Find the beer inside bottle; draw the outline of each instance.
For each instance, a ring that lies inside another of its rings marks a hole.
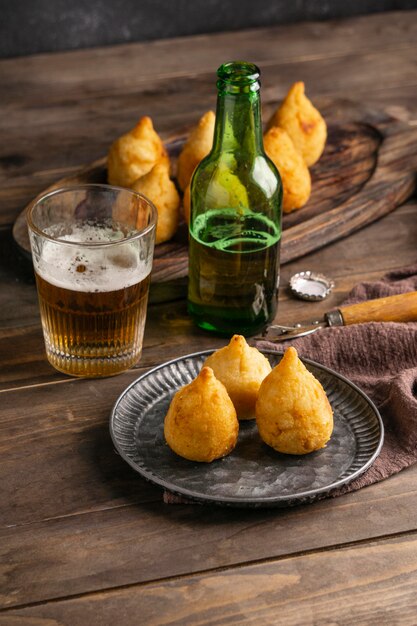
[[[212,152],[196,167],[191,184],[191,197],[188,311],[199,327],[227,336],[237,333],[247,335],[256,333],[275,317],[279,276],[279,253],[281,234],[282,185],[278,171],[264,152],[261,126],[259,69],[253,63],[233,62],[222,65],[218,71],[218,93],[216,119]]]

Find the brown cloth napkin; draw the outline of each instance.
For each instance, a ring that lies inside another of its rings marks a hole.
[[[381,453],[374,463],[365,473],[349,484],[331,493],[333,497],[349,492],[382,480],[417,462],[417,323],[370,322],[343,327],[326,328],[308,336],[277,345],[266,341],[261,341],[256,344],[258,348],[284,351],[290,344],[296,348],[300,356],[312,359],[340,373],[355,383],[373,400],[381,414],[385,429],[385,438]],[[352,290],[344,304],[351,304],[363,301],[417,290],[417,264],[391,272],[377,282],[359,284]],[[163,500],[168,503],[185,502],[185,500],[165,491]]]

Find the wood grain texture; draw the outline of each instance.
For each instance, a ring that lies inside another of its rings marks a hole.
[[[374,542],[368,545],[355,545],[336,550],[309,554],[237,568],[223,572],[214,572],[119,590],[10,611],[0,615],[0,626],[70,626],[81,623],[97,626],[119,623],[123,615],[123,626],[135,626],[139,623],[149,626],[175,625],[192,626],[240,624],[274,626],[297,626],[334,624],[346,626],[370,626],[389,625],[414,626],[417,609],[416,583],[417,571],[417,538],[413,535]]]
[[[81,624],[168,624],[241,623],[326,624],[414,624],[415,620],[415,536],[417,515],[416,466],[371,487],[343,497],[283,511],[231,511],[219,508],[163,505],[159,489],[145,483],[113,453],[107,433],[108,414],[119,392],[144,369],[170,358],[222,342],[192,327],[185,310],[184,280],[155,285],[146,328],[144,355],[137,369],[103,381],[71,380],[53,371],[45,360],[32,270],[12,246],[10,227],[18,213],[40,190],[105,154],[110,141],[133,125],[140,116],[149,112],[166,138],[171,130],[194,121],[214,103],[213,72],[220,61],[237,56],[252,59],[262,67],[264,103],[280,100],[293,80],[305,80],[311,97],[350,98],[416,125],[416,13],[402,13],[328,23],[310,24],[110,48],[0,62],[2,89],[0,112],[0,379],[1,567],[1,624]],[[360,280],[376,280],[385,272],[416,261],[417,205],[414,199],[352,235],[282,266],[278,322],[318,317],[327,309],[340,304],[352,286]],[[291,273],[308,269],[322,271],[336,280],[336,288],[324,303],[295,301],[286,290]],[[380,166],[402,167],[394,137]],[[365,171],[373,152],[358,142]],[[21,609],[12,608],[36,602],[41,604]],[[355,132],[344,135],[348,145]]]
[[[409,292],[411,293],[402,294],[398,296],[392,296],[375,300],[371,300],[366,302],[339,308],[345,324],[356,324],[365,322],[371,320],[377,322],[391,321],[396,322],[404,322],[417,321],[417,292]]]
[[[416,482],[416,466],[388,480],[344,497],[286,510],[244,510],[188,505],[169,505],[133,494],[131,506],[85,510],[85,514],[66,516],[0,529],[0,552],[3,579],[0,597],[0,607],[4,608],[24,604],[179,576],[220,568],[227,568],[264,559],[272,559],[324,548],[331,548],[348,542],[369,540],[376,537],[414,530],[417,511]],[[61,490],[50,495],[55,499],[60,498]],[[92,475],[100,470],[97,466]]]
[[[133,88],[139,82],[147,84],[151,78],[169,76],[180,79],[189,74],[213,72],[213,67],[228,58],[235,58],[238,51],[242,58],[249,58],[256,52],[256,64],[271,63],[278,49],[283,62],[296,62],[302,59],[310,59],[319,62],[324,59],[350,56],[353,50],[362,55],[370,52],[381,53],[389,48],[398,49],[415,44],[417,33],[414,12],[399,12],[327,22],[313,22],[238,31],[233,33],[223,33],[91,49],[51,55],[34,55],[26,58],[2,60],[0,64],[3,80],[16,90],[23,88],[22,98],[30,94],[35,102],[51,102],[56,94],[63,93],[68,96],[82,83],[90,86],[85,95],[119,90],[121,86]],[[14,101],[14,90],[4,93],[5,103]],[[26,100],[22,100],[21,105],[24,109]]]

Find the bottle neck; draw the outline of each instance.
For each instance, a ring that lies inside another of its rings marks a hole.
[[[232,93],[219,89],[217,101],[216,121],[214,133],[213,148],[213,153],[217,154],[225,152],[232,153],[243,153],[247,156],[263,153],[263,143],[259,91],[248,91],[241,93]]]

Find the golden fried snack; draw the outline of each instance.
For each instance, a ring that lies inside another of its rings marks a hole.
[[[214,374],[224,385],[235,407],[238,418],[243,420],[255,418],[255,406],[259,389],[263,380],[271,371],[271,366],[267,358],[255,348],[248,345],[244,337],[239,335],[234,335],[228,345],[216,351],[206,359],[205,366],[212,368]]]
[[[306,164],[300,153],[295,149],[294,145],[286,131],[281,128],[273,127],[268,130],[264,136],[264,147],[267,154],[271,159],[279,171],[282,180],[283,188],[283,211],[288,213],[303,206],[309,199],[311,192],[311,180],[310,173]]]
[[[173,398],[164,422],[164,433],[167,444],[177,454],[189,460],[203,462],[209,462],[227,455],[231,452],[237,441],[239,426],[234,406],[223,384],[215,378],[212,370],[208,367],[203,367],[197,378],[189,384],[181,388]]]
[[[256,417],[258,429],[261,437],[264,442],[279,452],[290,454],[305,454],[324,447],[330,438],[333,430],[333,412],[324,390],[319,381],[310,373],[299,359],[295,348],[290,347],[286,351],[281,361],[264,380],[260,388],[256,405]]]
[[[169,169],[169,159],[159,135],[155,131],[150,117],[144,116],[139,121],[133,129],[119,138],[111,145],[108,156],[108,182],[111,184],[129,188],[138,178],[143,176],[149,172],[158,162],[164,162]]]
[[[327,129],[325,121],[319,112],[305,95],[305,87],[303,82],[296,82],[291,87],[284,101],[274,114],[268,124],[268,128],[275,126],[280,127],[287,131],[293,142],[296,149],[300,152],[308,166],[313,165],[320,157],[324,149],[327,135]]]
[[[178,161],[178,172],[177,177],[180,188],[184,191],[190,181],[195,168],[200,162],[210,151],[212,147],[213,141],[215,119],[215,115],[212,111],[208,111],[203,115],[198,124],[192,131],[179,156]]]
[[[166,165],[162,163],[158,163],[152,168],[150,172],[137,180],[132,184],[132,189],[141,193],[151,200],[157,209],[158,214],[158,218],[156,234],[156,244],[164,242],[172,238],[178,227],[179,220],[180,198],[174,183],[171,181]]]

